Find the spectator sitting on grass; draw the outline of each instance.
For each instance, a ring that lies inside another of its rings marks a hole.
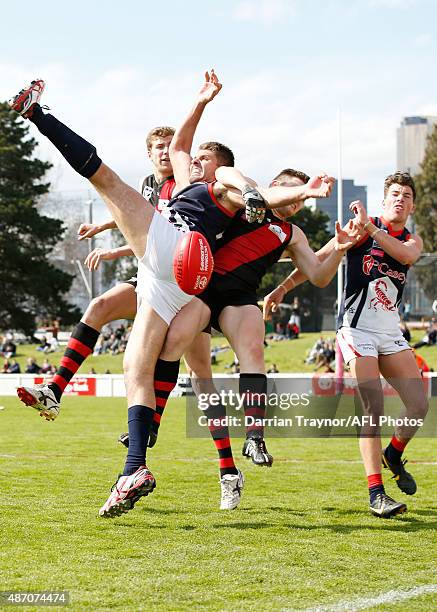
[[[11,359],[9,362],[9,367],[7,371],[7,373],[12,374],[17,374],[21,373],[21,369],[19,364],[18,363],[15,359]]]
[[[419,348],[423,346],[432,346],[437,344],[437,322],[434,317],[429,324],[426,335],[423,338],[421,342],[416,343],[413,347],[415,349]]]
[[[56,372],[56,368],[51,364],[50,363],[46,357],[40,369],[40,373],[45,374],[55,374]]]
[[[34,358],[29,357],[28,359],[27,357],[27,364],[26,368],[25,373],[35,374],[39,374],[41,370],[40,366],[38,366]]]
[[[10,340],[5,340],[5,342],[3,343],[1,351],[4,357],[8,359],[15,356],[16,354],[16,346],[13,341],[9,339]]]
[[[41,342],[40,346],[38,346],[36,350],[39,351],[46,353],[49,351],[51,346],[49,342],[48,341],[46,336],[43,336],[41,340]]]
[[[270,368],[267,371],[267,373],[279,373],[279,369],[278,371],[276,364],[272,364]]]

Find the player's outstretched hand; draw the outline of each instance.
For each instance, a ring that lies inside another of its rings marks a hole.
[[[265,321],[271,319],[271,314],[277,311],[279,305],[283,300],[285,296],[286,292],[284,286],[279,286],[271,292],[264,298],[263,305],[263,317]]]
[[[89,239],[91,238],[100,232],[100,226],[95,224],[88,224],[84,223],[79,226],[78,231],[78,240]]]
[[[319,173],[321,174],[311,177],[306,185],[307,197],[320,198],[325,198],[330,196],[335,180],[334,178],[329,176],[325,173]]]
[[[336,220],[335,227],[335,240],[334,247],[337,252],[345,252],[356,244],[360,237],[360,229],[353,220],[351,220],[341,229],[340,223]]]
[[[357,200],[352,202],[349,207],[350,210],[355,216],[354,220],[356,224],[362,228],[369,220],[366,209],[361,201]]]
[[[262,223],[266,213],[266,202],[258,190],[248,185],[242,192],[242,196],[245,203],[245,212],[247,220],[250,224],[255,222]]]
[[[87,267],[91,271],[97,270],[101,262],[101,261],[115,259],[112,256],[112,251],[104,249],[98,247],[89,253],[84,262]]]
[[[205,74],[205,81],[200,90],[199,95],[199,102],[207,104],[218,94],[222,87],[222,85],[219,81],[217,76],[213,68],[210,72],[206,71]]]

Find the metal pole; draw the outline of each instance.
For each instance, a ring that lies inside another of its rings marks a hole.
[[[92,300],[95,295],[95,277],[94,272],[90,270],[88,274],[89,278],[90,296]],[[88,223],[91,224],[93,223],[93,200],[91,195],[90,198],[87,202],[88,206]],[[88,252],[91,253],[94,248],[94,238],[90,238],[88,242]]]
[[[77,258],[75,261],[77,265],[83,281],[87,292],[91,300],[92,295],[92,291],[85,272],[82,265],[81,261]]]
[[[342,125],[341,108],[339,105],[337,119],[338,129],[338,171],[337,194],[337,218],[341,227],[343,226],[343,195],[342,172]],[[342,354],[337,341],[336,343],[336,358],[335,369],[337,384],[337,393],[341,393],[344,371],[344,366]],[[343,291],[343,263],[341,263],[338,268],[337,277],[337,318],[339,315]]]

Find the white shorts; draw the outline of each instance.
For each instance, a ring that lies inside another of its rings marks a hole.
[[[159,316],[169,325],[171,321],[181,309],[186,304],[192,300],[194,296],[187,294],[180,289],[175,279],[173,269],[173,257],[178,242],[183,234],[157,212],[155,212],[149,229],[145,254],[142,259],[138,261],[137,289],[138,305],[144,300],[148,303]]]
[[[343,355],[344,360],[347,364],[354,358],[370,356],[378,358],[379,355],[388,355],[403,351],[411,348],[400,332],[383,333],[347,327],[341,327],[337,333],[337,339]]]

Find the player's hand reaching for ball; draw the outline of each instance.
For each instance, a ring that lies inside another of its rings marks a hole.
[[[206,104],[208,103],[218,94],[222,87],[222,85],[219,81],[217,75],[212,68],[210,72],[206,71],[205,74],[205,81],[200,90],[199,95],[199,102]]]

